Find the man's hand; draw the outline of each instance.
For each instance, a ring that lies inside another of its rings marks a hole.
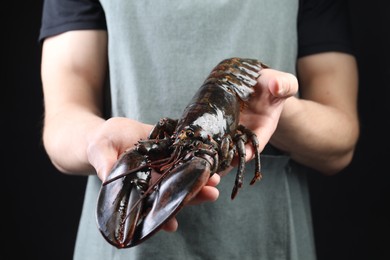
[[[262,69],[255,88],[255,92],[250,99],[247,107],[240,113],[240,123],[253,131],[257,136],[259,140],[259,148],[261,152],[270,139],[276,128],[286,99],[297,94],[298,90],[298,79],[292,74],[283,72],[272,69]],[[254,154],[253,148],[249,145],[247,145],[247,160],[253,158]]]

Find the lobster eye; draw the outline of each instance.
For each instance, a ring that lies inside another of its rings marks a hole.
[[[191,130],[186,130],[186,136],[192,138],[194,136],[194,132]]]

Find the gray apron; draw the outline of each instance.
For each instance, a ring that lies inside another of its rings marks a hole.
[[[161,1],[101,0],[108,24],[109,46],[110,84],[113,116],[123,116],[153,124],[163,117],[179,118],[186,105],[214,66],[223,59],[233,57],[256,58],[276,69],[295,73],[297,49],[296,20],[298,8],[298,0],[226,1],[219,0],[201,1],[187,0]],[[304,169],[293,162],[287,156],[267,148],[262,155],[262,171],[265,178],[251,187],[248,183],[254,171],[252,163],[248,164],[244,187],[232,202],[230,198],[235,176],[235,170],[222,178],[219,186],[220,196],[217,202],[185,207],[178,215],[179,229],[175,233],[160,232],[140,245],[129,249],[116,249],[107,243],[97,229],[95,215],[96,200],[101,183],[96,176],[89,176],[74,256],[75,260],[100,259],[277,259],[315,259],[309,199]]]

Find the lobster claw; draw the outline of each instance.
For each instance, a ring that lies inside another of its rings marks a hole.
[[[210,161],[202,157],[192,157],[192,158],[176,167],[165,175],[160,176],[161,181],[152,195],[152,204],[145,217],[139,227],[139,233],[137,237],[137,241],[133,240],[131,246],[133,246],[143,241],[151,236],[161,228],[163,224],[167,222],[171,218],[175,216],[177,212],[193,198],[197,195],[200,190],[205,186],[211,174],[211,166]]]
[[[151,177],[151,170],[146,165],[147,163],[146,156],[142,155],[135,150],[131,150],[124,153],[118,160],[105,183],[102,184],[97,201],[98,205],[96,213],[96,217],[98,228],[105,239],[111,244],[118,248],[128,247],[136,231],[139,220],[142,216],[144,205],[144,201],[141,197],[148,188],[148,184]]]
[[[138,150],[134,149],[125,153],[119,158],[107,180],[101,187],[98,199],[98,205],[96,213],[98,227],[102,235],[109,243],[118,248],[125,248],[134,246],[142,242],[151,236],[156,232],[200,191],[206,184],[212,172],[213,159],[206,155],[202,157],[192,156],[188,159],[162,174],[153,184],[149,186],[151,175],[151,169],[148,165],[147,156],[142,155]]]

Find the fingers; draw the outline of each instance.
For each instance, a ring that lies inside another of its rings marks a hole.
[[[219,184],[220,180],[220,176],[217,174],[213,174],[210,178],[208,182],[197,195],[189,204],[192,205],[197,205],[204,202],[210,201],[214,201],[218,198],[219,194],[219,193],[218,189],[214,187]],[[175,232],[178,227],[178,223],[177,218],[173,217],[167,221],[163,226],[162,228],[164,231],[171,232]]]
[[[298,81],[296,77],[292,74],[272,69],[264,69],[261,71],[261,75],[257,81],[263,86],[267,86],[273,96],[281,98],[286,98],[292,96],[296,94],[298,90]]]
[[[196,196],[196,197],[192,199],[189,203],[191,205],[197,205],[204,202],[212,202],[217,200],[219,196],[219,191],[215,186],[219,184],[220,180],[220,176],[218,174],[214,174],[209,180],[208,182]]]
[[[219,191],[217,188],[210,186],[204,186],[200,192],[198,194],[191,202],[190,204],[194,205],[202,203],[207,201],[211,202],[216,201],[219,195]]]
[[[162,227],[163,230],[169,232],[174,232],[176,231],[178,227],[178,223],[176,218],[174,217],[173,217],[167,221]]]
[[[215,187],[216,186],[219,184],[220,180],[220,176],[217,174],[213,174],[209,179],[207,184],[206,185]]]

